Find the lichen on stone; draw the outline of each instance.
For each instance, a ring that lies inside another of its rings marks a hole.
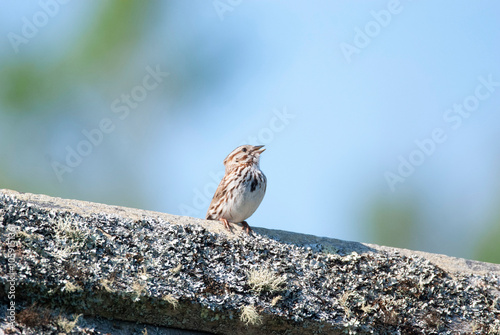
[[[478,333],[496,332],[500,327],[500,281],[498,275],[450,274],[422,257],[380,252],[347,253],[329,248],[324,251],[321,245],[302,246],[281,242],[260,234],[244,235],[232,239],[195,224],[182,225],[170,223],[160,217],[148,216],[133,220],[99,212],[82,215],[32,204],[0,193],[0,238],[5,244],[7,226],[18,226],[16,257],[16,281],[19,288],[19,305],[29,306],[33,301],[43,301],[46,308],[63,308],[73,313],[104,316],[119,319],[229,334],[235,329],[243,334],[252,324],[264,333],[268,330],[305,334],[316,332],[334,333],[449,334],[472,332],[472,324]],[[0,258],[0,263],[5,270],[8,261],[4,252]],[[0,283],[6,286],[7,272],[0,273]]]

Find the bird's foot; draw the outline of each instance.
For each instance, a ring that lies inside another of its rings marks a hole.
[[[218,219],[221,221],[226,229],[232,233],[232,228],[228,220],[223,218]]]
[[[253,235],[253,231],[246,221],[242,221],[241,223],[242,225],[242,229],[248,233],[246,234]]]

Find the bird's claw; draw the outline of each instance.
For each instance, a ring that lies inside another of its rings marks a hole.
[[[243,230],[249,235],[253,236],[253,231],[246,221],[242,221],[241,223],[242,227]],[[230,222],[226,219],[221,218],[218,220],[220,220],[225,228],[232,233],[233,233],[232,226]]]
[[[232,228],[228,220],[221,218],[220,220],[223,224],[226,229],[232,233],[232,231],[233,233]]]
[[[242,221],[241,223],[242,225],[242,229],[249,235],[253,236],[253,231],[246,221]]]

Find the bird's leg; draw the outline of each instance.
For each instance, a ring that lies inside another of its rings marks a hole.
[[[242,229],[246,231],[249,235],[252,235],[253,231],[246,221],[242,221],[241,223],[242,225]]]
[[[222,218],[218,219],[223,223],[224,227],[231,232],[232,232],[232,229],[230,224],[227,219]]]

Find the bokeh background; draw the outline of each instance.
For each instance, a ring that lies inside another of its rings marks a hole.
[[[58,0],[18,1],[0,0],[0,188],[203,217],[223,171],[222,160],[240,143],[265,144],[268,150],[262,155],[261,166],[268,178],[268,192],[258,211],[249,219],[250,225],[428,251],[500,263],[500,19],[500,3],[493,1],[250,1],[246,0],[184,1],[66,1]],[[454,106],[466,103],[468,109],[459,114]],[[441,142],[428,143],[437,129]],[[427,153],[420,153],[418,143],[426,143]]]

